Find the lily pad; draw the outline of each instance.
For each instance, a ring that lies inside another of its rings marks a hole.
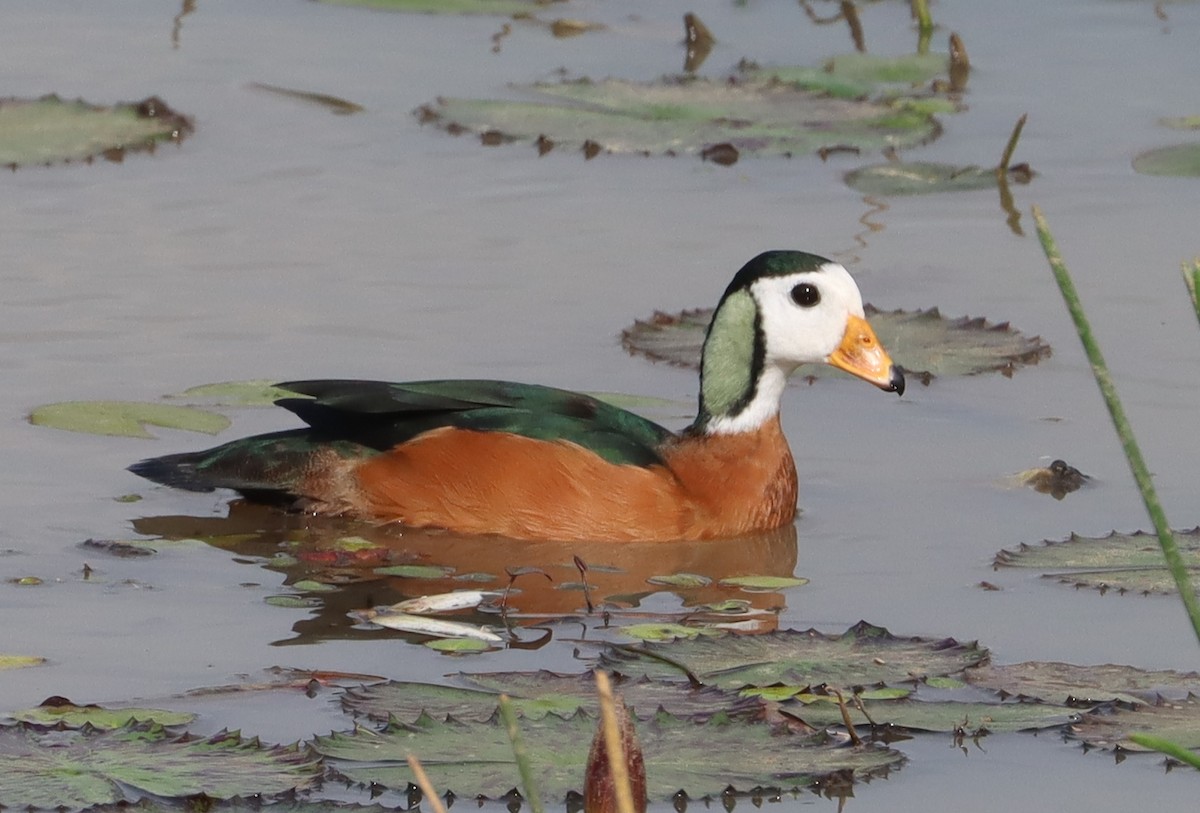
[[[913,311],[882,311],[867,304],[866,313],[881,342],[910,378],[927,382],[937,376],[970,375],[996,371],[1008,375],[1021,366],[1033,364],[1050,355],[1051,348],[1037,336],[1029,337],[1010,327],[1007,322],[993,324],[982,318],[946,318],[935,308]],[[709,307],[670,314],[656,311],[648,320],[638,320],[621,334],[622,345],[629,353],[678,366],[698,368],[705,334],[713,312]],[[807,382],[826,377],[847,377],[844,373],[826,365],[811,365],[801,368],[798,377]]]
[[[665,586],[677,588],[700,588],[711,584],[712,579],[701,574],[685,573],[678,573],[669,575],[653,576],[647,579],[647,583],[660,586]]]
[[[441,652],[462,654],[484,652],[493,647],[487,642],[479,639],[463,638],[443,638],[424,642],[425,647]]]
[[[764,81],[774,81],[792,84],[811,90],[821,90],[841,98],[862,98],[880,91],[883,85],[901,85],[907,87],[928,83],[940,75],[948,74],[949,58],[946,54],[912,54],[897,56],[886,56],[863,53],[848,53],[830,58],[820,67],[793,66],[773,67],[745,66],[740,74],[744,77]]]
[[[159,142],[180,140],[193,129],[191,122],[154,96],[138,102],[120,104],[110,107],[94,106],[81,100],[69,101],[50,95],[35,100],[10,98],[0,100],[0,165],[12,167],[84,160],[102,156],[119,161],[127,151],[150,150]]]
[[[153,439],[153,435],[146,430],[146,425],[215,435],[229,427],[231,421],[223,415],[199,409],[165,404],[119,401],[77,401],[48,404],[37,408],[28,416],[31,423],[63,430],[103,435]]]
[[[1141,705],[1131,709],[1117,708],[1085,715],[1081,721],[1069,728],[1070,736],[1083,741],[1087,746],[1130,751],[1149,751],[1150,749],[1128,738],[1131,733],[1151,734],[1188,749],[1200,749],[1200,703],[1194,695],[1179,701],[1161,701],[1153,705]]]
[[[146,794],[173,799],[203,794],[213,799],[258,795],[268,798],[312,785],[321,775],[321,764],[307,748],[262,746],[257,740],[243,740],[238,733],[223,732],[206,739],[172,735],[156,724],[136,724],[105,732],[88,727],[72,731],[47,731],[21,724],[0,729],[0,798],[11,808],[81,808],[134,800]]]
[[[540,102],[442,98],[417,110],[419,117],[454,133],[471,132],[486,136],[487,143],[520,140],[533,142],[540,138],[576,149],[590,145],[590,153],[700,154],[714,145],[727,145],[735,151],[780,155],[804,154],[835,146],[871,150],[907,147],[932,139],[939,127],[931,114],[868,101],[841,99],[773,81],[728,82],[694,78],[675,78],[652,83],[635,83],[616,79],[533,84],[515,89],[540,98]]]
[[[396,565],[375,568],[373,572],[379,575],[392,576],[413,579],[436,580],[445,578],[453,573],[453,568],[431,565]]]
[[[1062,706],[1030,702],[976,703],[953,701],[926,702],[912,699],[885,701],[864,701],[866,716],[854,705],[846,705],[851,721],[856,725],[886,726],[914,731],[945,732],[963,731],[967,734],[1013,732],[1058,727],[1080,720],[1079,712]],[[834,702],[809,703],[800,708],[790,705],[787,710],[813,727],[842,726],[842,712]]]
[[[663,622],[647,622],[620,627],[620,631],[625,635],[645,641],[668,641],[683,638],[694,638],[704,635],[715,635],[720,634],[719,630],[701,626],[691,626],[679,623]]]
[[[644,752],[649,799],[666,802],[682,789],[690,798],[719,795],[730,786],[738,789],[769,788],[789,789],[809,786],[821,778],[837,772],[865,776],[899,767],[904,758],[896,752],[882,747],[839,748],[827,735],[799,735],[762,723],[717,717],[699,724],[663,713],[637,724],[637,734]],[[315,738],[315,750],[336,762],[336,771],[353,782],[404,789],[413,779],[405,757],[416,752],[435,787],[451,791],[457,796],[499,797],[521,784],[506,729],[498,717],[484,722],[436,721],[427,715],[410,725],[394,723],[379,732],[364,728]],[[537,786],[544,798],[563,799],[570,790],[582,791],[582,773],[597,720],[580,712],[569,718],[549,714],[538,720],[523,719],[521,731]]]
[[[265,379],[222,382],[194,386],[168,398],[193,402],[202,402],[209,405],[234,407],[251,406],[271,406],[278,400],[284,398],[297,398],[301,396],[275,386],[274,381]]]
[[[800,577],[790,577],[759,575],[748,575],[724,578],[719,582],[722,586],[739,587],[749,591],[774,591],[809,584],[809,579]]]
[[[563,674],[541,670],[534,672],[511,672],[464,674],[459,676],[469,684],[469,689],[420,683],[392,682],[346,690],[341,701],[345,710],[381,721],[415,722],[423,713],[437,720],[449,717],[462,721],[487,721],[497,712],[499,694],[508,695],[516,713],[523,718],[539,719],[548,714],[571,716],[581,709],[590,714],[598,714],[594,672]],[[694,689],[684,684],[625,678],[615,674],[615,687],[635,717],[648,720],[660,710],[699,721],[720,714],[735,716],[758,713],[762,706],[757,700],[711,688]]]
[[[1168,570],[1156,535],[1139,531],[1131,534],[1114,532],[1105,537],[1091,538],[1073,534],[1066,540],[1058,542],[1047,540],[1040,545],[1022,545],[1016,550],[1002,550],[995,557],[993,566],[1030,568],[1043,571],[1043,576],[1071,585],[1092,587],[1102,591],[1133,592],[1144,594],[1170,594],[1176,592],[1175,583]],[[1187,531],[1173,531],[1183,561],[1192,575],[1200,574],[1200,527]]]
[[[1160,697],[1180,699],[1191,693],[1200,693],[1200,672],[1183,673],[1172,671],[1146,671],[1134,667],[1109,664],[1089,666],[1040,661],[1001,665],[985,665],[964,673],[970,684],[997,692],[1006,697],[1029,698],[1049,703],[1079,707],[1114,701],[1130,704],[1156,703]]]
[[[1200,177],[1200,143],[1187,143],[1150,150],[1137,155],[1132,162],[1133,169],[1140,174],[1156,176],[1191,177]]]
[[[645,643],[635,650],[628,648],[610,648],[601,656],[602,665],[628,675],[641,675],[660,680],[685,680],[684,667],[703,683],[726,689],[783,684],[801,686],[823,684],[848,690],[854,687],[907,682],[927,676],[953,675],[986,660],[988,651],[974,643],[962,644],[952,639],[899,638],[880,627],[861,622],[841,635],[826,635],[814,630],[787,630],[752,636],[706,637],[662,643]]]
[[[181,726],[192,722],[196,715],[186,712],[173,712],[168,710],[144,708],[107,708],[95,705],[78,706],[61,698],[53,698],[34,708],[16,712],[8,715],[19,722],[41,726],[64,726],[68,728],[80,728],[86,725],[96,729],[113,730],[137,723],[152,722],[162,726]]]

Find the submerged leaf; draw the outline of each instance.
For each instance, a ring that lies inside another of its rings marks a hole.
[[[617,80],[541,83],[517,89],[543,97],[537,102],[444,98],[418,109],[419,116],[453,133],[491,134],[492,141],[548,138],[558,145],[618,153],[699,154],[712,145],[725,144],[740,152],[783,155],[812,153],[824,147],[848,147],[866,150],[910,146],[932,139],[939,129],[930,113],[865,101],[841,99],[768,80],[731,83],[692,78],[640,83]]]
[[[649,799],[665,802],[682,789],[690,798],[719,795],[729,786],[748,791],[756,787],[787,789],[809,786],[820,778],[841,771],[861,776],[899,766],[904,757],[894,751],[879,747],[837,748],[826,735],[800,736],[763,723],[718,719],[699,724],[663,713],[638,723],[638,734],[644,751]],[[363,728],[316,738],[313,746],[326,757],[337,761],[336,770],[352,781],[403,789],[413,778],[406,761],[407,753],[417,753],[434,786],[461,795],[498,798],[520,783],[506,729],[498,719],[468,723],[450,719],[438,722],[427,716],[410,725],[393,724],[380,733]],[[582,770],[596,721],[583,713],[567,718],[551,715],[520,723],[537,786],[545,798],[563,798],[569,790],[582,790]]]
[[[231,421],[223,415],[199,409],[158,403],[115,401],[78,401],[48,404],[37,408],[28,416],[31,423],[64,430],[102,435],[148,438],[155,437],[145,429],[145,425],[210,434],[216,434],[229,427]]]
[[[1200,142],[1153,149],[1140,154],[1133,159],[1133,169],[1140,174],[1156,176],[1191,177],[1200,177]]]
[[[826,635],[814,630],[782,630],[754,636],[707,637],[641,645],[642,652],[610,647],[601,658],[603,665],[627,675],[643,675],[658,680],[684,680],[683,666],[704,683],[727,689],[784,684],[800,686],[823,684],[844,689],[861,686],[911,681],[923,677],[955,674],[984,661],[988,652],[974,643],[962,644],[950,639],[897,638],[883,628],[861,622],[841,635]]]
[[[1030,568],[1043,571],[1043,576],[1071,585],[1093,587],[1102,591],[1135,592],[1146,594],[1167,594],[1176,592],[1175,583],[1166,566],[1157,535],[1139,531],[1131,534],[1114,533],[1104,537],[1094,538],[1072,535],[1064,541],[1045,540],[1041,545],[1022,545],[1016,550],[1002,550],[995,557],[993,566]],[[1173,532],[1184,564],[1192,574],[1200,573],[1200,527],[1191,530]]]
[[[102,155],[118,162],[126,151],[151,149],[160,141],[180,139],[192,130],[191,122],[154,96],[138,102],[120,104],[109,107],[93,106],[80,100],[68,101],[52,95],[33,100],[19,99],[0,99],[0,165],[17,166],[85,160]]]
[[[880,341],[910,377],[927,381],[936,376],[969,375],[995,371],[1008,375],[1022,365],[1033,364],[1050,355],[1050,347],[1037,336],[1029,337],[1003,323],[993,324],[982,318],[945,318],[936,308],[914,311],[881,311],[867,304],[866,313]],[[704,338],[713,310],[707,308],[688,310],[674,314],[656,312],[649,320],[639,320],[621,333],[622,346],[630,353],[679,366],[698,367]],[[827,377],[844,377],[848,375],[827,365],[809,365],[799,369],[798,378],[807,381]]]

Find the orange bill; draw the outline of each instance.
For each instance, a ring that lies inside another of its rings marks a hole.
[[[879,342],[872,328],[864,318],[850,314],[843,338],[839,346],[828,358],[829,364],[877,386],[886,391],[904,394],[905,382],[902,370],[894,364]]]

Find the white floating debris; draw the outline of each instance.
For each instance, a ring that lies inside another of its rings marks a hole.
[[[449,621],[406,613],[384,612],[369,616],[365,613],[359,613],[358,617],[384,627],[401,631],[428,635],[441,638],[466,638],[500,644],[504,639],[486,627],[461,622]]]
[[[502,593],[493,591],[464,590],[447,593],[417,597],[401,601],[381,611],[418,614],[429,614],[475,608],[488,599],[501,597]]]

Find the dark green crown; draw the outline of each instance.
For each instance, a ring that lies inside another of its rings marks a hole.
[[[826,258],[810,253],[791,250],[771,250],[759,254],[744,265],[736,274],[723,295],[722,300],[735,291],[747,289],[756,281],[766,277],[785,276],[793,273],[818,271],[823,265],[832,262]]]

